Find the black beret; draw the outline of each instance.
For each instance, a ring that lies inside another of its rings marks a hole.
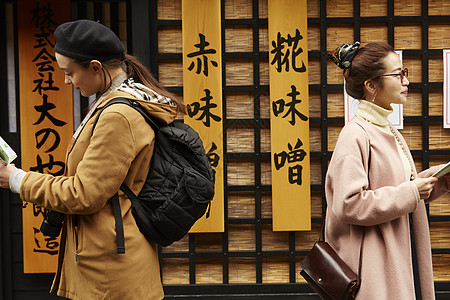
[[[105,26],[97,22],[90,20],[77,20],[71,22],[63,23],[57,27],[54,34],[56,41],[54,51],[58,53],[71,58],[83,61],[98,60],[102,62],[125,54],[125,48],[115,33]]]

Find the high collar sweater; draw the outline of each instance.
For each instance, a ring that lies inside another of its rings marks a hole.
[[[389,134],[393,135],[393,134],[390,128],[390,124],[388,120],[388,116],[393,112],[392,108],[388,110],[368,101],[360,100],[357,110],[355,114],[358,116],[371,123],[377,128]],[[397,141],[397,149],[399,152],[405,172],[405,177],[409,180],[411,176],[411,163],[406,155],[405,151],[404,151],[401,146]]]

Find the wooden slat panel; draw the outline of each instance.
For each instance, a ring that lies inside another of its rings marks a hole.
[[[308,17],[312,18],[316,18],[320,17],[320,0],[308,0],[307,3],[307,13]]]
[[[254,258],[230,258],[229,263],[229,284],[243,284],[248,283],[246,284],[256,283],[256,262]]]
[[[226,108],[226,112],[227,118],[236,119],[250,119],[254,117],[254,98],[252,92],[231,92],[226,94],[226,98],[227,104]]]
[[[421,32],[422,32],[420,24],[400,24],[396,23],[394,29],[394,41],[395,49],[421,49]]]
[[[420,16],[421,14],[421,2],[420,0],[400,1],[396,0],[398,1],[394,1],[394,15],[399,16]]]
[[[179,252],[188,251],[189,249],[189,238],[190,237],[186,236],[185,237],[178,241],[167,247],[163,247],[162,250],[163,254],[165,252]]]
[[[288,258],[282,257],[264,257],[262,267],[262,283],[289,283],[289,262]]]
[[[255,196],[254,192],[229,192],[228,195],[228,218],[255,218]]]
[[[320,235],[321,224],[315,223],[312,224],[312,229],[311,231],[297,232],[295,234],[295,243],[296,241],[295,249],[298,250],[308,250],[312,248],[315,242],[319,239]]]
[[[309,84],[320,84],[321,69],[319,68],[321,67],[319,58],[310,58],[308,62],[308,75]]]
[[[227,147],[228,152],[254,152],[254,129],[244,125],[236,126],[231,126],[227,128]]]
[[[438,56],[429,56],[428,64],[429,70],[429,82],[443,82],[443,59],[442,55]]]
[[[218,284],[223,283],[223,279],[222,274],[223,263],[222,259],[214,258],[197,258],[196,261],[196,284]]]
[[[372,0],[361,0],[360,3],[360,13],[362,17],[363,17],[387,16],[387,0],[374,1]]]
[[[412,150],[421,150],[422,148],[422,127],[420,123],[408,123],[404,125],[404,129],[400,130],[400,131],[402,135],[405,139],[411,151]]]
[[[441,89],[430,89],[429,92],[429,114],[435,116],[437,115],[442,116],[443,114],[443,90]]]
[[[410,83],[421,82],[422,80],[422,62],[420,57],[414,56],[405,56],[404,54],[403,59],[403,66],[407,68],[409,72],[408,79]]]
[[[183,80],[183,68],[181,60],[159,60],[159,81],[162,85],[166,87],[173,86],[182,86]]]
[[[361,24],[361,39],[365,44],[371,42],[383,41],[387,41],[388,35],[388,29],[386,25],[377,23],[371,24],[373,23],[369,23],[365,24]]]
[[[252,8],[251,3],[248,2],[250,1],[244,0],[225,0],[225,19],[245,19],[252,18]]]
[[[227,185],[255,185],[254,176],[254,162],[250,160],[246,160],[242,159],[241,160],[233,159],[229,159],[228,162]]]
[[[316,24],[308,24],[308,49],[309,51],[314,50],[320,50],[320,26]],[[312,17],[309,15],[308,13],[308,17]]]
[[[253,48],[252,28],[248,26],[228,26],[225,30],[225,52],[252,52]]]
[[[344,91],[342,90],[329,90],[327,96],[327,107],[328,117],[343,117],[345,112],[344,101]]]
[[[195,247],[196,251],[213,251],[220,252],[222,249],[222,234],[212,233],[200,233],[194,235],[195,237]]]
[[[284,250],[289,249],[289,233],[285,231],[273,231],[272,224],[262,224],[262,250],[267,251]]]
[[[260,85],[268,85],[269,83],[269,64],[268,60],[264,59],[261,59],[260,62]]]
[[[162,260],[162,282],[164,285],[183,284],[189,284],[189,260],[184,258],[166,258]]]
[[[158,53],[182,53],[182,31],[180,26],[169,26],[167,27],[161,27],[158,31]]]
[[[442,123],[431,123],[429,127],[429,148],[432,149],[450,149],[450,130],[446,129],[443,128]]]
[[[327,3],[327,17],[353,17],[353,0],[328,0]]]
[[[158,14],[158,19],[161,20],[181,20],[182,18],[182,11],[181,0],[158,0],[157,3]]]
[[[428,31],[429,37],[428,35],[429,41],[429,49],[446,49],[450,48],[450,24],[430,24],[429,27]]]
[[[434,279],[436,281],[450,281],[450,274],[449,270],[450,262],[450,255],[446,254],[443,254],[439,255],[433,255],[432,260],[433,261]]]
[[[422,91],[418,89],[409,89],[408,91],[408,95],[406,104],[403,105],[403,112],[404,116],[421,116],[422,114]],[[441,105],[442,107],[442,102]]]
[[[449,2],[446,0],[430,0],[432,1],[428,1],[428,12],[430,16],[433,15],[450,15],[450,2]]]
[[[430,235],[432,248],[450,248],[450,229],[448,225],[448,222],[430,222]]]
[[[253,67],[252,60],[248,59],[227,59],[226,64],[226,85],[229,86],[229,85],[233,86],[252,85],[253,83]]]
[[[344,43],[352,43],[354,39],[354,30],[352,25],[348,24],[331,24],[327,26],[327,51],[332,51],[340,45]],[[329,7],[327,4],[327,9]]]
[[[229,248],[228,246],[229,251],[256,251],[255,230],[255,225],[240,225],[230,224],[229,227]]]

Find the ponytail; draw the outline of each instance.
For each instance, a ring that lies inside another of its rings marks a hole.
[[[175,103],[177,107],[179,112],[186,113],[186,108],[184,104],[173,94],[168,91],[156,80],[148,69],[139,61],[137,57],[127,54],[125,54],[123,61],[127,67],[127,77],[130,78],[130,77],[134,79],[134,81],[142,84],[153,90],[160,95],[165,96],[171,99]]]

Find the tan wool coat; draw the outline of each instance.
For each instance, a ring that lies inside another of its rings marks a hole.
[[[328,206],[326,220],[325,239],[345,262],[357,273],[359,264],[359,257],[361,242],[363,249],[362,255],[361,286],[357,298],[366,300],[401,299],[415,299],[411,251],[410,227],[408,214],[413,212],[413,222],[415,245],[417,252],[422,296],[424,300],[435,299],[429,228],[424,200],[419,200],[413,181],[406,181],[404,170],[395,139],[391,134],[384,132],[359,117],[354,117],[341,131],[326,176],[326,197]],[[445,182],[441,177],[428,201],[432,200],[449,191]],[[429,177],[440,167],[436,166],[414,176]],[[412,159],[405,141],[398,131],[396,131],[411,160]]]
[[[125,238],[125,254],[117,254],[116,233],[112,206],[109,200],[118,190],[123,182],[137,194],[142,187],[145,180],[153,151],[154,141],[154,132],[138,112],[126,105],[118,104],[109,107],[103,112],[91,137],[92,126],[96,113],[89,120],[68,154],[66,175],[58,177],[31,172],[26,174],[21,185],[20,195],[23,200],[37,204],[43,207],[68,214],[64,225],[60,248],[58,269],[53,284],[52,291],[56,289],[58,295],[72,299],[84,300],[93,299],[160,299],[164,297],[160,276],[156,244],[148,242],[139,230],[132,215],[131,202],[119,191]],[[167,123],[172,122],[176,115],[176,107],[168,105],[138,100],[153,117]],[[96,110],[101,108],[110,100],[117,97],[134,98],[130,94],[113,90]],[[74,226],[74,215],[78,216],[78,227]]]

